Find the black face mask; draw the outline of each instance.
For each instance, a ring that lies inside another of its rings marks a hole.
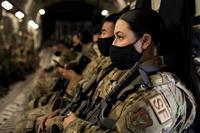
[[[133,45],[136,43],[137,43],[138,40],[132,44],[130,44],[127,46],[123,47],[119,47],[112,45],[110,49],[110,54],[111,60],[114,66],[121,70],[125,70],[129,69],[134,66],[137,61],[141,58],[142,54],[137,51]]]
[[[103,56],[109,56],[109,54],[110,48],[114,40],[114,36],[110,36],[112,37],[104,38],[99,38],[97,42],[99,50]]]

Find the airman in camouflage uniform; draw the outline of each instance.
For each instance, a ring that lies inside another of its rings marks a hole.
[[[44,70],[40,71],[38,75],[35,78],[32,87],[32,95],[34,99],[37,99],[44,95],[53,90],[48,90],[50,89],[52,85],[55,81],[57,79],[61,76],[54,67],[55,67],[56,64],[55,63],[53,60],[57,60],[57,61],[62,63],[63,64],[67,63],[74,59],[75,59],[77,54],[73,54],[69,49],[65,48],[63,44],[58,44],[55,46],[53,46],[53,51],[49,50],[46,52],[49,53],[49,59],[44,62],[46,62],[45,64],[41,63],[40,63],[43,67]],[[53,53],[59,53],[62,55],[58,56],[54,55]],[[44,61],[44,59],[41,59],[41,61]],[[45,58],[47,57],[42,57]],[[53,70],[50,70],[51,69]]]
[[[164,66],[162,57],[156,57],[154,54],[154,48],[152,44],[157,44],[159,41],[159,36],[162,29],[159,15],[155,11],[149,10],[136,9],[128,12],[121,16],[117,22],[115,28],[115,35],[116,37],[111,47],[110,54],[113,63],[119,70],[115,72],[117,73],[123,70],[127,72],[122,76],[124,77],[118,76],[121,78],[113,82],[112,75],[109,80],[107,80],[112,87],[107,87],[98,91],[97,92],[100,97],[107,102],[109,102],[109,95],[118,84],[124,83],[124,80],[128,79],[128,73],[133,73],[135,76],[130,83],[119,92],[113,94],[117,94],[113,98],[118,100],[111,104],[107,104],[112,107],[104,117],[111,119],[106,125],[100,118],[104,112],[101,112],[97,117],[97,122],[95,123],[86,117],[86,121],[76,117],[75,113],[70,113],[64,118],[63,123],[60,121],[56,121],[61,132],[66,133],[76,133],[80,132],[101,133],[110,132],[117,133],[146,133],[169,132],[173,133],[182,132],[188,128],[192,123],[195,117],[196,112],[195,108],[196,104],[192,95],[185,87],[177,77],[171,73],[161,71],[162,67]],[[46,123],[46,125],[51,125],[52,123]],[[100,111],[104,111],[102,107]],[[109,126],[113,124],[114,122],[114,126]],[[90,115],[90,113],[86,115]]]

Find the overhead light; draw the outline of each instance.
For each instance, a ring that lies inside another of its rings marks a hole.
[[[102,10],[101,15],[104,16],[108,16],[109,14],[107,10]]]
[[[19,19],[25,18],[24,17],[24,13],[23,13],[20,11],[19,11],[15,13],[15,16]]]
[[[13,5],[9,2],[7,1],[3,1],[1,4],[1,6],[7,10],[11,10],[13,7]]]
[[[44,9],[40,9],[39,11],[40,15],[44,15],[45,14],[45,10]]]
[[[39,28],[39,25],[37,24],[35,24],[33,28],[35,29],[35,30]]]
[[[29,23],[27,24],[30,26],[32,26],[36,23],[32,20],[31,20],[27,22]]]
[[[32,20],[30,20],[29,22],[28,20],[28,25],[34,29],[35,29],[35,30],[39,28],[39,25]]]

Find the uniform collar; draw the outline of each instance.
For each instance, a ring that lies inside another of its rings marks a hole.
[[[150,75],[154,74],[161,71],[162,68],[166,66],[164,62],[164,57],[162,56],[158,56],[156,57],[155,57],[138,65],[138,69],[145,83],[148,87],[152,87],[151,81],[150,79]]]
[[[151,59],[144,62],[140,64],[139,65],[138,67],[146,72],[149,72],[160,71],[160,69],[166,66],[164,62],[164,57],[162,56],[157,56],[155,57],[154,57]]]

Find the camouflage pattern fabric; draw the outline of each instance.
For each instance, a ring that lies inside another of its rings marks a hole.
[[[49,106],[43,106],[45,107],[36,108],[29,111],[24,114],[21,119],[17,124],[15,128],[15,133],[24,133],[26,128],[32,128],[34,129],[35,124],[35,120],[39,117],[44,115],[49,112]]]
[[[98,58],[92,60],[87,66],[82,73],[82,77],[84,77],[79,81],[79,85],[83,87],[84,88],[85,86],[94,74],[95,72],[96,74],[98,70],[103,69],[107,67],[111,64],[111,61],[109,57],[105,57],[101,56],[100,57],[96,57]]]

